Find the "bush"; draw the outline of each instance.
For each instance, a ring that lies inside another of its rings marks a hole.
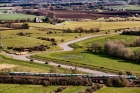
[[[129,82],[127,79],[123,78],[111,78],[113,79],[108,78],[106,82],[106,86],[113,87],[124,87],[128,86]]]

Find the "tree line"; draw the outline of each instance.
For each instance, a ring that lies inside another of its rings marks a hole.
[[[7,75],[3,76],[0,76],[0,83],[4,83],[17,84],[36,84],[45,86],[56,85],[62,85],[66,86],[70,85],[75,86],[82,86],[80,85],[85,86],[91,86],[92,84],[92,80],[89,78],[72,77],[58,77],[60,78],[56,77],[43,77],[27,76],[19,76],[21,77],[17,76],[14,76],[10,77]]]
[[[39,39],[52,42],[52,45],[57,45],[57,43],[55,39],[53,38],[40,37],[37,37],[37,39]]]
[[[15,51],[22,52],[26,51],[30,52],[35,51],[46,51],[46,49],[50,49],[51,48],[47,45],[39,45],[39,46],[25,47],[18,47],[8,46],[7,49],[11,49]]]
[[[91,28],[88,30],[89,29],[85,29],[82,27],[77,27],[73,30],[69,28],[63,30],[63,33],[96,33],[100,32],[100,28],[96,27],[98,28]]]
[[[113,41],[109,40],[104,44],[104,47],[103,47],[97,43],[92,44],[92,46],[90,47],[88,47],[87,51],[93,52],[106,54],[114,57],[117,57],[133,61],[137,63],[140,63],[140,49],[137,49],[133,51],[130,50],[129,47],[140,47],[140,38],[138,38],[134,41],[129,43],[123,40],[117,40]]]
[[[28,23],[23,23],[22,25],[20,24],[7,23],[3,24],[1,24],[1,27],[11,28],[18,29],[29,29],[29,27]]]
[[[122,35],[138,35],[139,36],[140,35],[140,31],[124,31],[123,30]]]
[[[39,76],[41,77],[37,76],[14,76],[4,75],[0,75],[0,83],[15,84],[29,84],[36,85],[51,86],[61,85],[64,86],[94,86],[90,89],[87,89],[87,91],[94,91],[103,87],[103,84],[109,87],[127,87],[131,85],[132,83],[134,87],[135,86],[140,86],[140,80],[132,81],[134,82],[129,82],[127,79],[123,78],[105,78],[104,82],[103,83],[97,82],[99,83],[94,83],[94,79],[92,78],[88,78],[76,77],[72,76],[74,77],[45,77]]]

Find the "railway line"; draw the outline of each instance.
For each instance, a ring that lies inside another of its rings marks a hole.
[[[138,78],[134,75],[102,75],[88,74],[68,74],[54,73],[41,73],[27,72],[9,72],[8,74],[12,76],[36,76],[51,77],[75,77],[90,78],[98,78],[102,79],[107,78],[121,78],[132,79],[136,79]]]

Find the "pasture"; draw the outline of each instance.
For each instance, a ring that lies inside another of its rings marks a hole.
[[[10,20],[23,19],[28,19],[28,18],[32,20],[37,17],[42,18],[44,18],[44,16],[37,16],[33,15],[21,14],[0,14],[0,20]]]
[[[40,85],[25,85],[11,84],[0,84],[0,93],[44,93],[42,92],[49,93],[54,91],[59,87],[57,86],[52,86],[44,87]]]
[[[108,22],[100,21],[102,22],[98,21],[92,21],[82,22],[78,21],[80,22],[72,21],[68,21],[70,22],[62,22],[64,23],[54,25],[45,23],[38,23],[40,24],[34,23],[29,23],[29,26],[38,27],[51,28],[60,29],[64,29],[62,28],[67,29],[67,28],[74,29],[77,27],[83,27],[85,29],[95,28],[99,27],[100,28],[101,26],[101,30],[108,30],[112,29],[127,28],[140,27],[140,22],[138,21],[129,21],[115,22]]]
[[[138,87],[131,87],[127,88],[129,87],[123,88],[119,88],[109,87],[105,87],[101,89],[94,93],[140,93],[140,88]]]
[[[140,67],[139,65],[134,63],[127,60],[119,59],[120,58],[111,57],[107,55],[101,54],[91,53],[85,52],[87,46],[89,46],[94,43],[98,43],[102,45],[103,47],[103,45],[108,39],[112,40],[116,40],[123,39],[129,42],[130,42],[136,39],[138,37],[136,36],[132,36],[116,35],[108,35],[110,36],[99,37],[93,38],[76,43],[75,42],[75,46],[82,46],[82,48],[79,48],[73,51],[66,52],[60,53],[62,52],[58,53],[44,54],[38,54],[37,57],[41,59],[41,57],[45,59],[45,58],[49,60],[49,58],[51,59],[60,60],[55,62],[61,62],[67,64],[78,65],[83,67],[85,66],[89,67],[93,69],[103,70],[106,71],[116,72],[123,71],[121,72],[130,71],[135,74],[140,75]],[[74,44],[71,45],[74,46]],[[61,61],[62,59],[63,61],[63,62]],[[100,68],[103,67],[103,69]],[[70,62],[67,62],[68,61]]]
[[[110,35],[95,37],[94,39],[94,37],[90,39],[85,40],[75,43],[77,45],[81,46],[85,47],[83,46],[88,47],[90,46],[94,43],[98,43],[98,44],[103,46],[105,43],[106,42],[109,40],[113,40],[111,41],[118,40],[125,40],[127,42],[132,42],[137,38],[139,37],[137,36],[133,36],[125,35],[121,35],[117,34],[119,35]]]
[[[50,86],[44,87],[40,85],[25,85],[11,84],[0,84],[0,93],[52,93],[56,90],[57,90],[58,87],[62,87],[60,86]],[[76,93],[84,91],[89,87],[83,86],[67,86],[67,88],[63,91],[58,93]]]
[[[30,29],[26,30],[14,30],[0,31],[0,32],[2,39],[2,46],[5,47],[3,48],[7,50],[8,45],[9,46],[17,47],[21,47],[25,46],[23,47],[35,46],[43,44],[46,45],[50,46],[51,49],[46,50],[49,51],[54,50],[58,50],[62,49],[58,46],[51,45],[53,44],[49,41],[41,40],[42,39],[37,39],[37,37],[55,38],[54,39],[56,40],[57,44],[62,43],[61,41],[63,38],[64,42],[76,39],[75,37],[79,38],[82,37],[89,35],[91,34],[82,33],[80,37],[79,34],[80,33],[66,33],[62,34],[62,31],[57,31],[49,30],[41,31],[37,29],[33,28]],[[16,34],[21,32],[24,33],[32,33],[28,36],[20,36]],[[48,34],[46,33],[50,31],[54,32],[52,34]],[[11,51],[12,53],[12,50]]]
[[[19,71],[24,72],[47,72],[53,67],[51,66],[46,64],[42,64],[36,63],[25,61],[18,60],[8,57],[7,57],[2,54],[0,54],[0,59],[1,57],[0,64],[0,70],[6,72],[12,71],[19,72],[17,71],[21,72]],[[62,68],[58,68],[58,72],[63,72],[66,71]],[[68,69],[67,71],[69,71]]]

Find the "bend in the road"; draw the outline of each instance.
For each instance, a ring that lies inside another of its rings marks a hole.
[[[75,40],[64,43],[59,45],[62,49],[63,47],[63,51],[70,51],[74,49],[70,47],[69,48],[69,44],[70,44],[84,40],[94,37],[100,36],[104,36],[105,34],[101,35],[95,35],[83,37]],[[77,67],[78,70],[89,73],[100,75],[107,75],[112,73],[107,73],[99,71],[87,69],[79,67]],[[21,60],[29,61],[31,60],[27,57],[30,56],[32,55],[30,54],[24,55],[20,55],[10,54],[6,53],[7,56],[11,56],[13,58]],[[68,69],[72,68],[72,69],[75,67],[66,65],[54,63],[53,62],[49,62],[49,66],[50,65],[56,66],[61,65],[61,67],[66,68],[70,68]],[[36,60],[33,61],[37,63],[45,64],[47,62]],[[57,52],[63,52],[61,51],[54,51]]]

